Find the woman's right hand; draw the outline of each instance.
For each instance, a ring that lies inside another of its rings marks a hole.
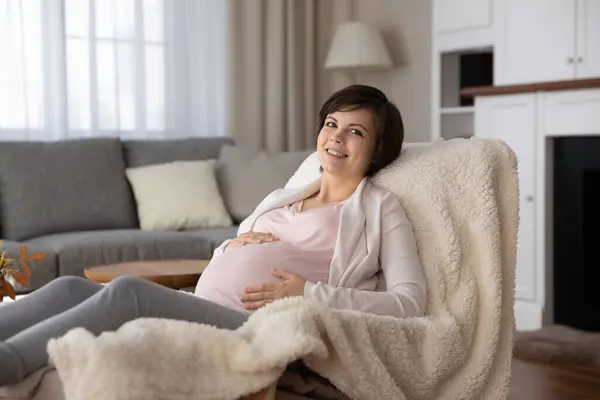
[[[248,232],[238,236],[238,237],[232,240],[225,248],[232,247],[237,247],[244,246],[247,244],[259,244],[272,242],[280,240],[274,235],[270,233],[260,232]]]

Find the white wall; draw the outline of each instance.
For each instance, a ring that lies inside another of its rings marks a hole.
[[[355,82],[374,86],[385,92],[388,96],[400,109],[405,125],[405,140],[409,142],[430,141],[431,128],[431,46],[432,2],[423,0],[329,0],[318,2],[318,65],[323,67],[332,37],[338,24],[345,21],[356,20],[367,22],[377,27],[381,30],[395,63],[394,68],[388,71],[373,73],[363,73],[356,77],[345,73],[328,71],[321,67],[318,76],[318,104],[321,104],[334,91]]]
[[[348,75],[327,70],[323,67],[324,65],[332,38],[338,25],[342,23],[353,19],[354,0],[328,0],[317,2],[318,9],[317,22],[317,49],[318,53],[317,58],[318,71],[317,80],[318,81],[317,100],[319,105],[323,103],[333,92],[355,82]]]
[[[358,77],[358,83],[372,85],[384,91],[400,110],[405,124],[405,142],[430,141],[431,113],[431,62],[432,2],[421,0],[354,0],[353,9],[353,19],[372,24],[381,29],[389,49],[395,62],[394,70],[376,73],[362,74]]]

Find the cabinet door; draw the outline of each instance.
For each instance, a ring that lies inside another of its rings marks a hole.
[[[576,0],[504,0],[499,3],[499,24],[497,40],[498,53],[495,65],[496,71],[496,78],[495,83],[499,85],[510,84],[522,84],[535,82],[565,80],[575,78],[575,34]]]
[[[436,18],[436,32],[449,32],[488,27],[491,23],[491,0],[435,0],[434,7]]]
[[[491,138],[503,140],[512,148],[518,159],[519,186],[520,196],[519,204],[520,208],[516,273],[516,298],[529,301],[536,301],[536,284],[537,280],[535,226],[536,219],[534,194],[535,190],[535,149],[536,127],[536,94],[526,94],[516,95],[480,98],[476,98],[475,115],[475,136],[481,138]]]
[[[577,51],[576,66],[578,78],[600,77],[600,0],[578,0],[577,5]]]

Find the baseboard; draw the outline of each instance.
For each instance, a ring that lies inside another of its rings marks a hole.
[[[537,303],[525,301],[516,300],[514,310],[515,314],[516,330],[535,330],[540,329],[543,325],[543,306]]]

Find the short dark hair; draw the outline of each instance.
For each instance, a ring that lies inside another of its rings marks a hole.
[[[370,177],[393,162],[401,153],[404,137],[404,130],[403,121],[399,110],[386,96],[382,91],[371,86],[363,85],[351,85],[332,94],[322,106],[319,115],[319,132],[323,128],[327,116],[337,111],[348,111],[366,108],[374,111],[375,125],[377,131],[375,148],[372,161],[365,175]]]

